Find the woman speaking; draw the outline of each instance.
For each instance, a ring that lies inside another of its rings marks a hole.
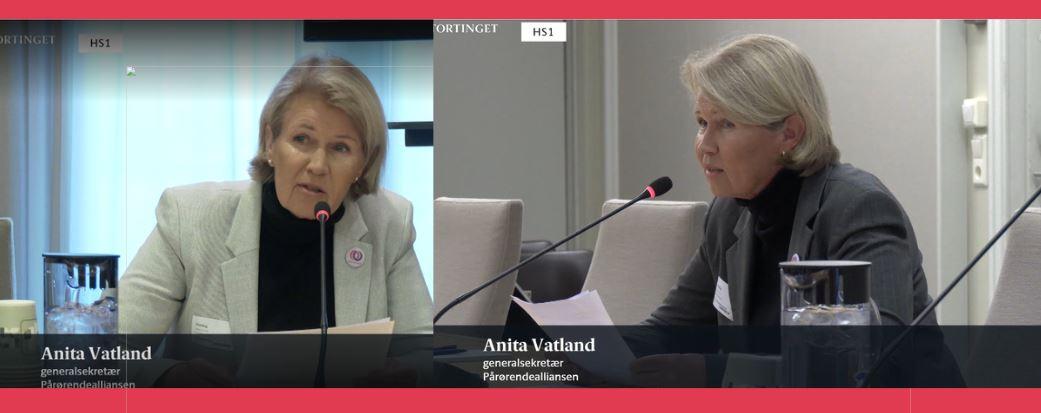
[[[715,198],[707,214],[704,241],[670,293],[647,322],[658,325],[723,324],[771,326],[780,325],[780,287],[778,263],[795,259],[871,261],[871,294],[881,313],[883,323],[907,324],[929,303],[921,256],[912,227],[899,202],[874,175],[839,162],[839,151],[833,143],[824,93],[811,62],[795,45],[781,38],[765,35],[750,35],[737,39],[709,54],[691,57],[683,66],[683,79],[694,100],[694,116],[699,126],[695,145],[698,161]],[[731,305],[721,311],[713,303],[719,294],[727,294]]]
[[[704,239],[676,285],[645,323],[660,327],[703,325],[779,326],[781,317],[779,262],[794,260],[851,260],[871,262],[870,292],[884,324],[907,324],[930,303],[919,249],[910,221],[895,197],[874,175],[839,161],[839,152],[833,142],[825,96],[811,62],[796,46],[786,40],[770,35],[749,35],[737,39],[709,53],[690,57],[683,66],[683,80],[694,99],[694,116],[699,127],[695,147],[700,167],[715,197],[706,216]],[[705,386],[706,357],[696,354],[662,354],[642,357],[631,365],[634,380],[644,386]],[[935,324],[935,316],[930,315],[924,323]]]
[[[386,125],[379,98],[370,82],[359,69],[343,59],[312,57],[299,60],[275,86],[261,113],[258,148],[250,166],[251,182],[197,184],[165,190],[158,204],[156,227],[142,246],[122,278],[120,288],[120,331],[127,333],[238,333],[308,329],[320,327],[320,259],[325,260],[329,325],[347,325],[389,317],[395,321],[395,333],[430,333],[432,304],[413,249],[415,235],[410,202],[378,186],[386,151]],[[320,258],[319,224],[313,210],[320,200],[329,203],[332,212],[327,224],[326,255]]]

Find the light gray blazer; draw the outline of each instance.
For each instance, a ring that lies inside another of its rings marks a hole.
[[[254,182],[204,183],[166,189],[156,209],[157,224],[119,282],[119,331],[127,333],[183,333],[200,332],[197,324],[193,331],[193,320],[228,327],[231,333],[257,332],[261,199],[261,185]],[[382,189],[346,203],[344,216],[335,228],[333,257],[335,316],[338,325],[347,325],[389,317],[395,321],[395,333],[432,333],[432,303],[413,248],[415,238],[411,203],[398,195]],[[360,248],[366,258],[358,269],[348,265],[345,256],[353,248]],[[294,274],[291,276],[319,276],[315,274]]]
[[[859,260],[871,262],[871,296],[881,310],[883,324],[908,323],[931,302],[922,266],[922,257],[909,219],[896,199],[875,176],[847,164],[829,166],[803,180],[798,200],[786,258],[797,253],[802,260]],[[758,303],[749,302],[755,238],[751,213],[731,198],[717,198],[712,202],[706,217],[704,241],[680,276],[677,284],[645,323],[655,325],[746,324],[752,307]],[[721,278],[728,283],[733,321],[719,313],[713,305],[716,283]],[[935,324],[935,316],[931,315],[924,323]]]

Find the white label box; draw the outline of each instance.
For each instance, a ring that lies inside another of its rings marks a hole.
[[[522,42],[566,42],[567,38],[567,22],[521,22]]]
[[[121,34],[79,34],[78,41],[78,45],[79,53],[117,53],[122,52],[123,39]]]

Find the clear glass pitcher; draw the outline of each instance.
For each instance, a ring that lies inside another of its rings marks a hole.
[[[782,326],[859,326],[878,325],[879,315],[870,295],[870,269],[871,263],[863,261],[793,261],[780,263],[781,285]]]
[[[45,253],[44,257],[44,329],[47,334],[113,334],[117,332],[118,321],[117,288],[118,255],[96,255]]]
[[[780,263],[782,346],[782,372],[786,385],[796,387],[848,387],[857,385],[871,367],[876,351],[871,326],[880,324],[879,314],[870,294],[870,263],[862,261],[798,261]]]

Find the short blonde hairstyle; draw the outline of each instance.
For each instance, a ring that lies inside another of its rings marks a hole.
[[[320,94],[328,104],[345,112],[361,135],[361,143],[364,160],[364,168],[361,176],[348,191],[352,199],[375,192],[378,188],[381,171],[386,155],[387,127],[382,107],[376,91],[367,77],[353,64],[339,57],[308,56],[297,61],[285,74],[274,88],[263,109],[260,120],[259,145],[255,156],[250,163],[250,176],[255,181],[264,183],[273,179],[274,169],[268,163],[269,156],[266,151],[265,133],[270,126],[273,140],[282,132],[284,112],[288,103],[300,93],[311,92]]]
[[[800,114],[805,124],[805,132],[800,143],[791,151],[782,156],[781,163],[786,168],[799,171],[801,176],[809,176],[826,166],[839,161],[840,152],[833,142],[826,99],[813,65],[798,47],[783,38],[769,35],[753,34],[737,38],[705,54],[690,55],[682,67],[682,79],[696,100],[698,94],[710,100],[736,122],[767,127],[776,130],[782,126],[785,119],[794,114]]]

